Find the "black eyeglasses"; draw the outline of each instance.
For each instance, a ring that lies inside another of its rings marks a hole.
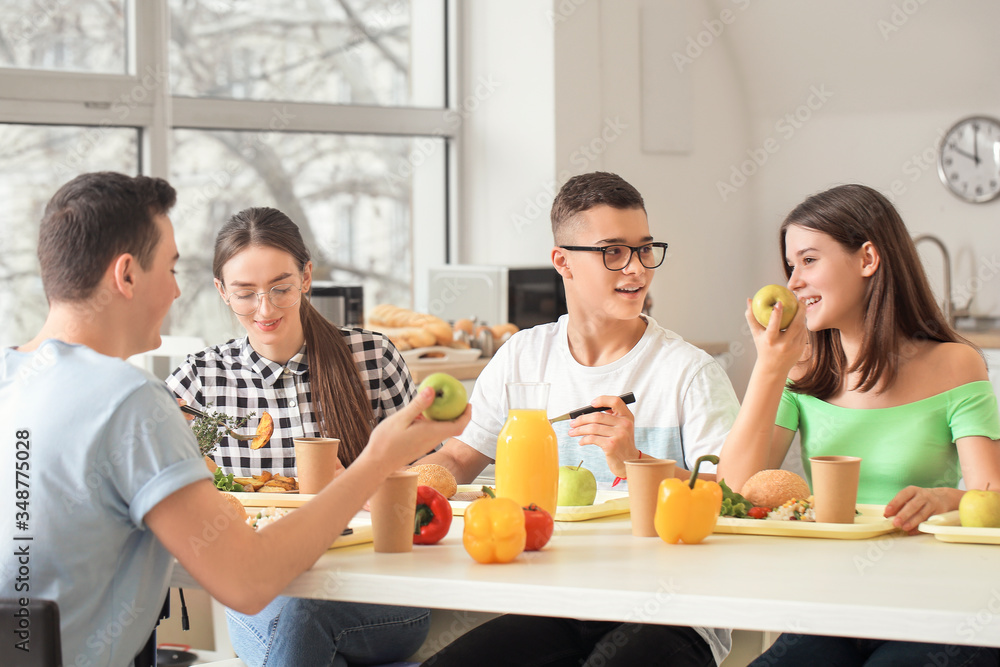
[[[665,258],[665,252],[668,246],[667,242],[655,242],[636,247],[618,244],[603,246],[558,246],[562,249],[576,251],[602,252],[604,265],[608,270],[617,271],[625,269],[631,261],[633,253],[638,256],[640,262],[645,268],[654,269],[660,266]]]

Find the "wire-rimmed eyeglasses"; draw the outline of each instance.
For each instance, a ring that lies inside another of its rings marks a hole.
[[[270,290],[258,293],[251,290],[239,290],[229,293],[226,302],[235,314],[243,316],[255,313],[261,304],[260,296],[266,294],[271,304],[278,308],[285,309],[292,307],[299,303],[301,297],[302,289],[294,284],[281,284],[273,286]]]
[[[638,246],[632,246],[621,244],[615,244],[604,246],[574,246],[560,245],[561,249],[577,251],[602,252],[604,265],[608,270],[617,271],[625,269],[631,261],[633,254],[637,255],[642,266],[649,269],[654,269],[660,266],[665,258],[665,252],[668,246],[667,242],[654,242]]]

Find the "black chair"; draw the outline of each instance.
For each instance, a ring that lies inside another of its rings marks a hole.
[[[170,596],[169,589],[159,616],[156,625],[144,646],[136,656],[134,660],[134,667],[156,667],[157,663],[157,655],[156,628],[161,620],[169,618],[170,614]]]
[[[0,665],[16,665],[20,667],[63,667],[58,603],[49,600],[0,598],[0,637],[5,638],[0,644]]]

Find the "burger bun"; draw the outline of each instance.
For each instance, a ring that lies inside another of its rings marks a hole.
[[[793,499],[807,499],[811,494],[809,487],[805,480],[795,472],[779,469],[771,469],[758,472],[745,482],[740,493],[756,507],[776,508]]]

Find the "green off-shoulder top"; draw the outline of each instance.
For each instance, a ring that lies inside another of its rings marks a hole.
[[[903,488],[910,485],[925,487],[956,487],[961,476],[956,441],[962,437],[979,436],[1000,440],[1000,416],[996,397],[989,381],[975,381],[912,403],[887,408],[861,409],[839,407],[811,396],[784,390],[776,420],[778,426],[800,432],[803,466],[811,487],[810,457],[834,455],[856,456],[862,458],[858,496],[858,503],[886,504]]]

